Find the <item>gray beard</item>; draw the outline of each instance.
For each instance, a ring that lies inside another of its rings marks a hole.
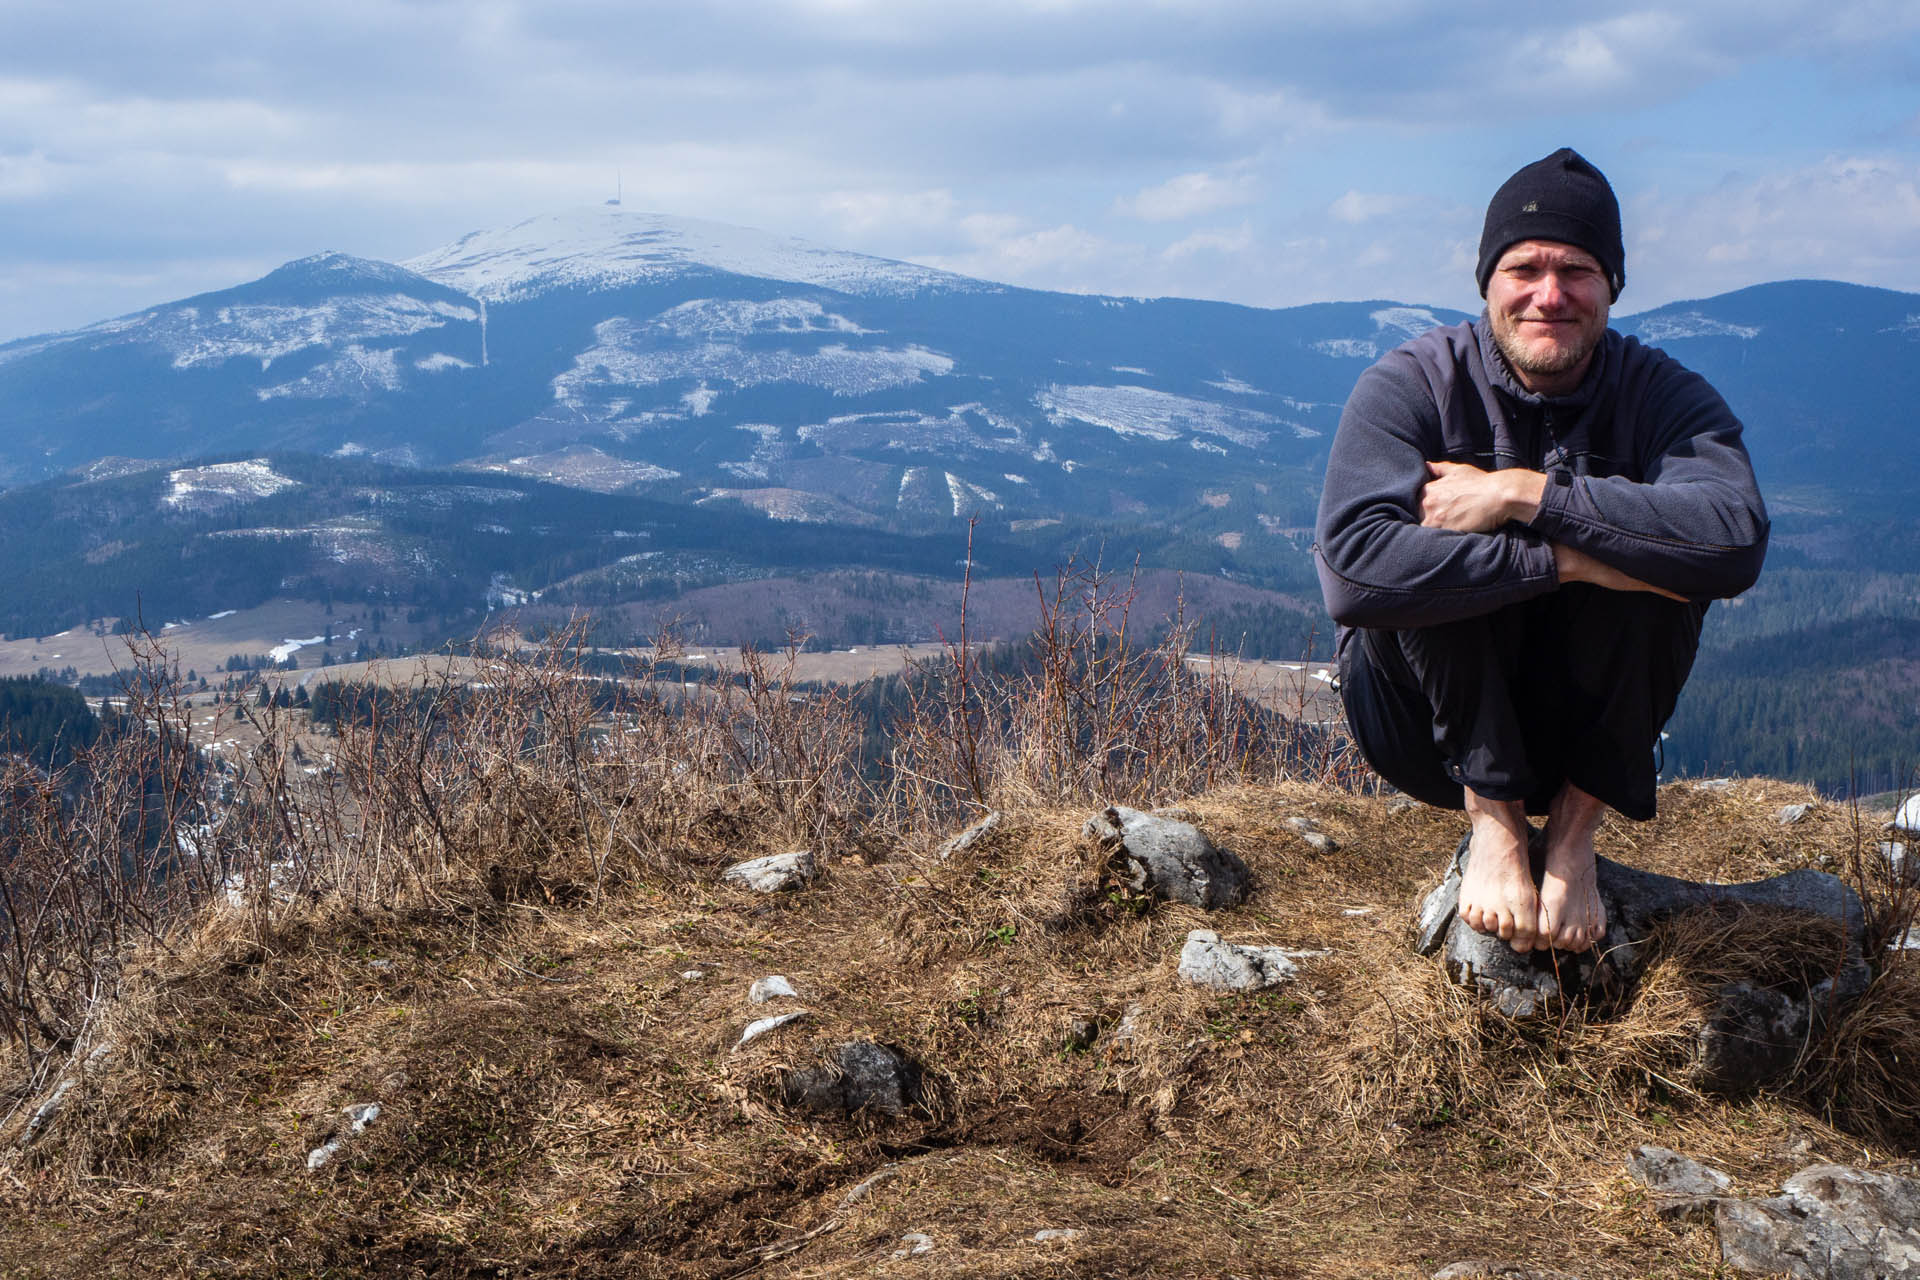
[[[1597,341],[1580,346],[1563,348],[1551,356],[1535,358],[1522,349],[1511,333],[1494,326],[1492,335],[1498,349],[1512,370],[1529,375],[1552,377],[1565,373],[1577,367],[1590,355],[1597,345]]]

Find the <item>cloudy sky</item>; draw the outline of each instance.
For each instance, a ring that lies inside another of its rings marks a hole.
[[[1512,168],[1572,144],[1611,176],[1628,217],[1628,311],[1780,278],[1818,275],[1920,292],[1920,4],[1910,0],[1710,0],[1581,7],[1585,20],[1559,18],[1561,7],[1457,0],[970,0],[525,0],[143,0],[5,0],[0,6],[0,339],[65,328],[256,276],[285,260],[329,248],[389,260],[415,255],[472,230],[624,193],[626,207],[727,221],[1039,288],[1215,298],[1268,306],[1364,297],[1476,307],[1470,268],[1485,199]]]

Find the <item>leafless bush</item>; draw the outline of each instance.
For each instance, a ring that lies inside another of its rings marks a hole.
[[[965,617],[943,660],[913,669],[890,758],[864,762],[861,715],[849,690],[806,686],[797,678],[798,637],[780,655],[743,650],[736,665],[673,682],[654,681],[644,662],[615,680],[589,670],[583,619],[532,645],[505,631],[482,637],[457,661],[387,668],[388,689],[320,736],[297,711],[236,703],[219,711],[244,741],[202,742],[167,653],[149,636],[137,636],[119,723],[69,769],[51,776],[18,759],[0,762],[0,928],[0,1024],[23,1096],[86,1037],[87,1020],[136,948],[172,949],[212,903],[265,943],[286,918],[328,901],[364,910],[472,899],[572,901],[636,880],[688,878],[704,861],[802,846],[827,854],[871,842],[875,831],[921,829],[970,807],[1028,802],[1155,801],[1240,781],[1353,778],[1358,764],[1342,738],[1249,699],[1222,662],[1193,662],[1194,628],[1181,616],[1151,645],[1136,638],[1133,579],[1071,563],[1047,583],[1036,577],[1042,622],[1024,665],[983,664]]]
[[[1195,625],[1178,611],[1159,640],[1144,644],[1136,637],[1134,576],[1113,574],[1097,564],[1070,563],[1057,571],[1051,584],[1035,578],[1040,620],[1024,664],[987,664],[968,634],[963,590],[960,632],[941,657],[913,668],[907,708],[896,726],[888,799],[897,822],[906,815],[1009,804],[1111,801],[1158,802],[1231,783],[1311,780],[1356,787],[1367,772],[1343,729],[1309,720],[1304,675],[1291,712],[1257,702],[1220,653],[1194,654]]]
[[[47,772],[18,756],[0,758],[0,986],[0,1028],[21,1085],[32,1087],[81,1040],[102,996],[113,989],[121,963],[138,942],[169,948],[182,921],[236,876],[245,876],[259,855],[251,846],[215,860],[199,856],[207,813],[203,801],[205,762],[178,697],[179,682],[165,654],[150,636],[136,636],[122,696],[106,709],[111,728],[65,767]]]

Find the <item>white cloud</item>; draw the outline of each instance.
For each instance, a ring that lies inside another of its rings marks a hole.
[[[827,193],[821,201],[824,212],[850,232],[858,235],[875,229],[926,228],[946,227],[953,221],[957,203],[950,189],[940,188],[920,191],[865,190],[838,190]]]
[[[1004,227],[1004,219],[989,217],[974,221],[975,248],[952,255],[920,255],[917,260],[932,266],[998,282],[1070,292],[1123,292],[1127,281],[1141,278],[1140,265],[1147,256],[1140,245],[1111,240],[1072,224],[1016,232],[989,237],[983,233],[986,226]]]
[[[1630,204],[1630,296],[1638,306],[1657,287],[1690,296],[1786,274],[1834,274],[1920,288],[1920,259],[1904,210],[1920,138],[1911,102],[1920,8],[1909,0],[1631,0],[1602,17],[1431,0],[1207,0],[978,0],[714,0],[671,10],[596,0],[490,0],[464,7],[410,0],[339,0],[326,7],[209,0],[101,7],[15,0],[0,64],[0,338],[75,324],[167,299],[168,281],[201,281],[198,265],[217,258],[269,264],[331,246],[372,257],[406,258],[474,229],[608,197],[619,171],[628,207],[727,221],[1039,287],[1210,296],[1271,305],[1356,295],[1473,304],[1470,271],[1480,209],[1507,167],[1570,141],[1609,172]],[[51,287],[63,263],[93,282],[70,292]]]
[[[37,152],[16,156],[0,155],[0,201],[26,200],[45,195],[52,190],[55,180],[55,167],[44,154]]]
[[[1114,212],[1148,221],[1159,222],[1183,220],[1251,202],[1254,196],[1250,182],[1244,177],[1218,178],[1206,172],[1196,172],[1181,175],[1116,200]]]
[[[1628,279],[1634,308],[1641,309],[1685,297],[1699,297],[1770,280],[1797,277],[1833,278],[1897,289],[1920,289],[1920,158],[1896,155],[1833,156],[1803,168],[1761,176],[1735,175],[1702,192],[1652,193],[1628,204]]]
[[[1387,194],[1370,194],[1350,189],[1329,207],[1329,211],[1336,220],[1349,224],[1359,224],[1400,212],[1415,203],[1411,197]]]
[[[1250,223],[1244,222],[1234,229],[1195,232],[1167,247],[1163,252],[1163,257],[1172,263],[1200,253],[1237,254],[1245,252],[1254,245],[1254,234]]]

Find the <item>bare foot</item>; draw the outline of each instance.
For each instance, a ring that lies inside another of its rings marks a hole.
[[[1466,789],[1466,809],[1472,825],[1468,862],[1462,878],[1457,913],[1472,929],[1506,940],[1515,951],[1524,952],[1543,944],[1541,933],[1542,903],[1531,877],[1527,846],[1530,831],[1521,803],[1487,800]]]
[[[1605,910],[1597,890],[1597,868],[1593,837],[1606,806],[1599,800],[1567,782],[1552,803],[1547,827],[1545,869],[1539,892],[1541,911],[1540,934],[1553,948],[1571,953],[1582,953],[1602,941],[1606,931]]]

